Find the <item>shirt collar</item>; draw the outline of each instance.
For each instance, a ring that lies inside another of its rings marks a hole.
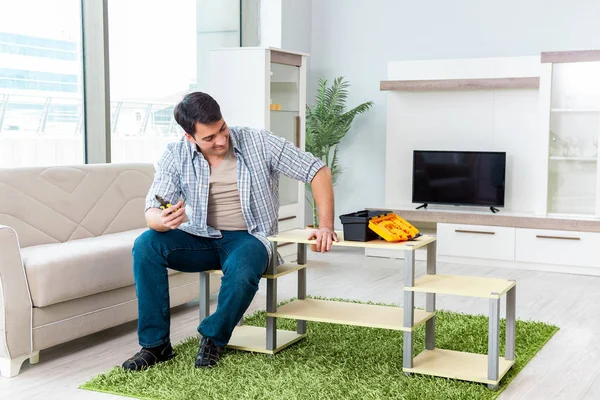
[[[239,155],[241,154],[241,150],[239,145],[237,128],[230,128],[230,143],[233,147],[235,153]],[[202,154],[198,149],[196,144],[187,140],[185,136],[181,139],[187,142],[188,148],[191,153],[192,161],[196,155],[197,156],[204,158]]]
[[[230,135],[230,143],[233,147],[235,153],[240,154],[241,154],[241,149],[239,145],[238,138],[238,133],[237,128],[233,127],[229,127]]]

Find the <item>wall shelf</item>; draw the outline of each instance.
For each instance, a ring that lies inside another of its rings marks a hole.
[[[470,90],[493,89],[516,89],[539,88],[539,77],[515,77],[513,78],[484,78],[462,79],[424,80],[385,80],[380,82],[380,91],[424,91],[447,90]]]
[[[541,52],[541,63],[560,63],[579,62],[600,61],[600,50],[581,50],[577,51],[569,51],[547,52]]]

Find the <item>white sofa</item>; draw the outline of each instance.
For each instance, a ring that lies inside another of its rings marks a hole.
[[[131,249],[134,241],[146,228],[144,213],[144,200],[153,178],[154,168],[152,164],[97,164],[90,165],[38,168],[0,169],[0,371],[3,377],[17,376],[23,362],[28,359],[33,364],[38,363],[40,350],[137,319],[137,301],[133,281]],[[169,270],[171,307],[199,298],[199,274],[187,274]],[[219,279],[212,279],[211,293],[218,291]]]

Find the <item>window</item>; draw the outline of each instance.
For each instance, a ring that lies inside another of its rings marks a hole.
[[[168,143],[182,139],[183,132],[173,119],[173,107],[187,92],[196,88],[197,63],[196,38],[196,0],[179,0],[175,2],[166,2],[162,0],[109,0],[108,4],[111,113],[111,158],[112,162],[156,162]]]
[[[78,43],[74,41],[56,40],[43,37],[38,37],[7,32],[0,31],[0,53],[55,59],[77,61],[79,57]]]
[[[81,14],[80,0],[21,0],[0,2],[0,167],[9,167],[80,164],[84,162],[84,152],[82,102],[82,85]]]
[[[180,0],[169,2],[162,0],[108,0],[110,82],[112,135],[111,162],[156,162],[169,142],[179,141],[184,133],[173,118],[173,108],[187,92],[201,90],[208,77],[204,74],[206,57],[211,49],[228,46],[240,47],[240,0]]]

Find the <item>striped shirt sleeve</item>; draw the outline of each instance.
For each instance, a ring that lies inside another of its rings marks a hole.
[[[153,182],[146,197],[145,210],[152,208],[160,208],[160,203],[154,198],[157,194],[170,204],[176,204],[182,196],[180,182],[177,171],[175,157],[170,147],[168,147],[159,160],[157,166]]]
[[[267,136],[267,140],[270,160],[271,168],[280,173],[286,176],[306,183],[310,183],[318,171],[326,165],[323,161],[308,152],[303,151],[290,142],[267,131],[264,131]]]

